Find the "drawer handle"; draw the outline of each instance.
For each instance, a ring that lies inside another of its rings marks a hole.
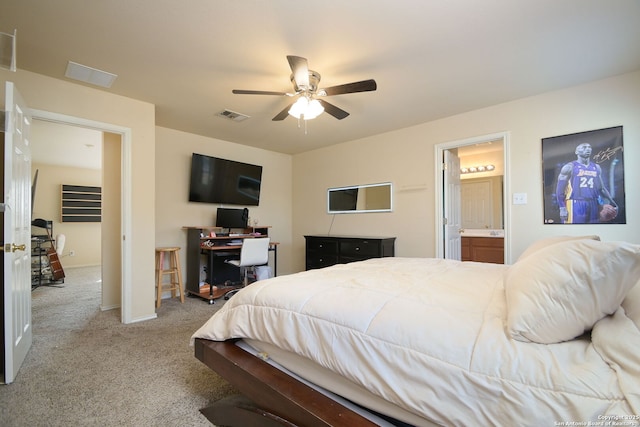
[[[358,251],[361,249],[358,247],[356,247],[355,250]]]

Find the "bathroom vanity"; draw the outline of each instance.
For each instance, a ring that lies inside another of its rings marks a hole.
[[[504,264],[504,234],[503,230],[465,230],[461,235],[461,257],[462,261],[471,261],[491,263]]]

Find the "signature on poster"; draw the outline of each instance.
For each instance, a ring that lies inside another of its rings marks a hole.
[[[609,160],[615,156],[616,152],[623,150],[623,147],[619,146],[617,147],[612,147],[614,148],[609,147],[603,150],[602,150],[595,155],[593,156],[593,160],[597,163],[601,163],[605,161]]]

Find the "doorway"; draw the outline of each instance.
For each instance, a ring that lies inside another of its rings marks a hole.
[[[51,235],[63,269],[68,273],[70,269],[81,267],[95,266],[100,270],[101,258],[101,217],[105,210],[102,205],[103,171],[103,132],[96,130],[60,123],[35,119],[32,123],[30,136],[32,161],[33,188],[32,201],[32,217],[46,220],[51,226]],[[91,202],[75,194],[70,195],[74,199],[63,202],[71,207],[61,206],[61,194],[60,190],[63,185],[99,188],[99,194],[89,195]],[[65,220],[61,219],[61,215],[74,213],[74,218]],[[113,304],[106,305],[102,300],[102,309],[112,308]],[[36,231],[41,234],[41,228]],[[83,207],[77,206],[86,203]]]
[[[510,225],[510,207],[507,196],[509,193],[509,169],[508,165],[509,137],[508,131],[435,145],[436,201],[436,256],[440,258],[447,258],[447,245],[451,242],[456,242],[456,238],[447,235],[445,231],[447,224],[447,214],[445,209],[454,206],[461,210],[460,200],[452,201],[451,198],[459,197],[445,187],[445,179],[442,166],[445,152],[452,153],[457,157],[459,153],[466,155],[470,153],[479,153],[489,148],[501,144],[502,148],[501,156],[502,162],[502,217],[504,241],[504,260],[507,264],[511,262]],[[457,195],[461,193],[459,187]],[[461,238],[457,236],[457,243]]]
[[[105,123],[39,110],[32,110],[33,119],[53,122],[65,125],[95,130],[102,133],[104,141],[108,141],[103,147],[103,205],[108,209],[103,211],[101,231],[101,254],[103,298],[102,309],[114,308],[120,306],[122,323],[132,323],[132,291],[131,240],[124,237],[131,234],[131,157],[131,129]],[[116,298],[116,303],[105,301],[105,289],[108,290],[111,299]],[[109,272],[109,279],[104,275]],[[110,197],[111,202],[106,198]]]

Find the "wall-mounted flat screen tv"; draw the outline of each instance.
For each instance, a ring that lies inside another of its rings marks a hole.
[[[193,153],[191,163],[189,195],[189,201],[194,202],[255,206],[259,205],[262,174],[262,166],[255,165]]]

